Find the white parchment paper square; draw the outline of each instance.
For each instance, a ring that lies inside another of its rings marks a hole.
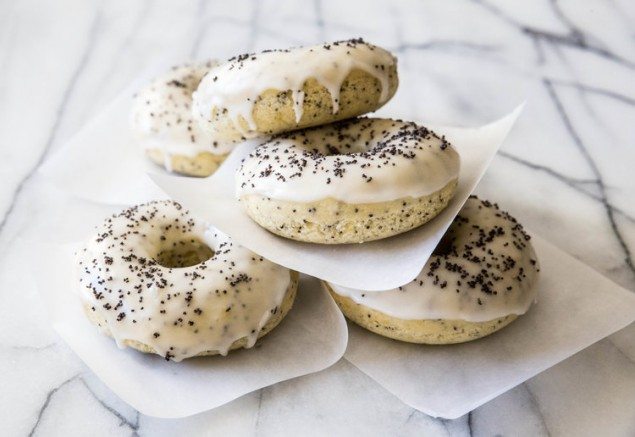
[[[435,127],[435,132],[445,135],[457,150],[461,158],[461,167],[456,194],[445,209],[433,220],[414,230],[391,238],[361,244],[325,245],[298,242],[277,236],[263,229],[249,218],[235,196],[235,173],[241,161],[258,143],[253,141],[239,145],[215,174],[205,179],[196,179],[160,174],[151,175],[153,180],[171,197],[230,236],[240,244],[279,264],[346,287],[370,290],[384,290],[394,288],[410,281],[418,274],[456,215],[479,181],[522,110],[521,106],[510,114],[493,123],[476,129]]]
[[[253,349],[232,351],[227,357],[216,356],[187,359],[179,363],[169,362],[156,355],[144,354],[129,348],[119,349],[113,340],[101,334],[85,317],[78,297],[72,292],[77,286],[73,270],[74,262],[73,253],[75,245],[55,245],[47,244],[37,251],[40,259],[33,273],[40,292],[48,307],[54,328],[69,346],[106,385],[122,399],[144,414],[166,418],[184,417],[217,407],[250,392],[279,382],[325,369],[339,360],[343,355],[347,341],[347,327],[342,315],[328,294],[322,290],[317,279],[302,275],[294,306],[279,326],[257,342]]]
[[[541,265],[541,276],[538,283],[538,302],[528,313],[493,335],[470,343],[444,346],[428,346],[404,343],[378,336],[349,322],[349,342],[345,358],[407,404],[429,415],[452,419],[459,417],[605,337],[635,321],[635,294],[619,286],[544,240],[534,236],[532,240]]]
[[[80,198],[95,202],[118,205],[130,205],[168,198],[164,193],[146,176],[148,172],[164,172],[163,168],[152,163],[132,136],[129,123],[131,105],[134,93],[144,86],[154,77],[169,69],[173,65],[179,64],[172,55],[167,57],[141,74],[94,118],[64,144],[42,165],[38,171],[60,189]]]

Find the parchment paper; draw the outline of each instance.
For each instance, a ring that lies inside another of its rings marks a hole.
[[[452,419],[459,417],[605,337],[627,326],[635,320],[635,294],[619,286],[544,240],[533,235],[532,241],[541,264],[541,276],[538,283],[538,302],[525,314],[500,331],[488,337],[465,344],[442,346],[415,345],[396,341],[374,334],[349,322],[349,342],[345,358],[405,403],[429,415]]]
[[[188,359],[179,363],[169,362],[156,355],[144,354],[129,348],[119,350],[113,340],[101,334],[85,317],[78,297],[71,291],[76,289],[73,268],[73,252],[76,245],[61,245],[45,244],[38,250],[27,253],[37,253],[40,259],[33,273],[40,292],[48,307],[54,328],[69,346],[106,385],[122,399],[144,414],[166,418],[184,417],[217,407],[245,394],[281,381],[322,370],[337,362],[343,355],[347,341],[347,327],[343,317],[332,300],[321,288],[317,279],[302,275],[296,300],[292,309],[278,327],[261,339],[253,349],[232,351],[227,357],[214,356]]]
[[[368,290],[384,290],[394,288],[410,281],[418,274],[456,215],[479,181],[522,110],[522,105],[510,114],[491,124],[475,129],[435,127],[435,132],[445,135],[455,147],[461,156],[461,167],[457,192],[446,209],[433,220],[414,230],[391,238],[361,244],[329,245],[303,243],[279,237],[263,229],[249,218],[235,197],[235,172],[241,161],[258,143],[252,142],[239,145],[216,173],[205,179],[186,178],[164,174],[152,174],[152,178],[168,195],[230,236],[242,245],[279,264],[343,286]]]

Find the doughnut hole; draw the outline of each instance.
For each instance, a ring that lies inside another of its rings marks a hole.
[[[313,150],[323,156],[345,156],[358,154],[362,153],[367,152],[369,146],[358,143],[357,141],[346,142],[341,144],[331,145],[327,139],[318,139],[315,140],[318,145],[321,140],[325,145],[326,143],[327,150],[319,151]]]
[[[201,263],[211,258],[215,252],[206,244],[199,239],[194,237],[178,239],[170,241],[166,241],[161,246],[159,251],[154,257],[158,264],[164,267],[171,268],[183,268],[193,266]]]
[[[366,120],[352,119],[334,124],[330,131],[322,128],[308,129],[297,134],[293,133],[287,134],[291,137],[296,136],[303,139],[303,141],[313,153],[324,156],[347,156],[369,152],[381,144],[386,138],[371,129],[363,128],[361,132],[355,131],[361,126],[371,126],[372,122]]]

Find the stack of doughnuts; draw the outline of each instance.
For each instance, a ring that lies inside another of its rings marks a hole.
[[[305,242],[328,244],[360,243],[389,237],[415,228],[429,221],[445,208],[455,192],[459,169],[459,156],[448,141],[416,123],[389,119],[356,117],[381,108],[395,93],[398,85],[397,60],[390,52],[359,39],[294,49],[267,51],[257,54],[237,56],[211,69],[193,94],[193,112],[204,130],[221,142],[235,142],[254,137],[262,138],[262,144],[246,157],[236,175],[236,194],[250,217],[265,229],[283,237]]]
[[[446,138],[413,122],[363,116],[387,104],[398,88],[397,60],[390,52],[359,39],[237,56],[223,63],[211,62],[175,67],[137,93],[131,112],[131,131],[150,159],[171,171],[192,176],[207,176],[214,172],[236,144],[250,138],[260,138],[260,145],[245,157],[235,175],[236,196],[247,214],[264,229],[282,237],[308,243],[329,244],[363,243],[395,236],[423,225],[444,210],[456,192],[460,165],[459,155]],[[297,287],[297,274],[233,243],[231,239],[188,213],[177,202],[161,201],[132,207],[106,220],[77,255],[81,297],[88,319],[119,344],[177,361],[199,355],[227,354],[230,350],[249,347],[279,324],[292,306]],[[494,333],[527,311],[534,300],[539,265],[528,234],[513,217],[494,204],[471,196],[416,279],[396,289],[376,292],[323,283],[346,317],[376,334],[411,343],[444,344],[466,342]]]
[[[380,108],[395,94],[398,86],[397,59],[389,52],[358,38],[319,45],[235,56],[226,62],[176,67],[138,93],[132,111],[132,130],[151,159],[171,171],[194,176],[207,176],[215,170],[235,144],[248,138],[261,138],[263,143],[246,158],[236,176],[237,194],[249,216],[261,226],[278,235],[299,241],[328,244],[358,243],[385,238],[416,228],[435,217],[452,200],[458,180],[459,156],[446,139],[415,123],[386,119],[357,117]]]

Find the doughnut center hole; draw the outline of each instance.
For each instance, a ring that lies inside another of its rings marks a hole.
[[[215,253],[207,244],[196,238],[188,238],[184,239],[174,240],[162,246],[160,250],[155,257],[156,262],[164,267],[171,268],[181,268],[193,266],[201,263],[211,258]]]
[[[433,251],[433,255],[438,256],[444,256],[449,254],[453,251],[454,245],[454,237],[448,232],[446,232],[438,244]]]

